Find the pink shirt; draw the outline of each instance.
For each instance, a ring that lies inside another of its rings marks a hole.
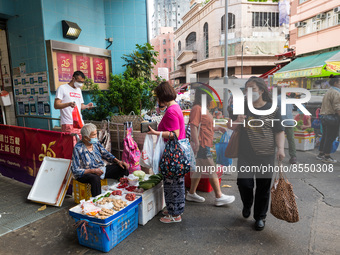
[[[183,114],[179,105],[178,104],[174,104],[174,105],[169,106],[166,111],[164,116],[163,116],[162,120],[158,126],[158,131],[174,131],[179,129],[179,135],[178,139],[181,140],[181,139],[185,139],[185,127]]]

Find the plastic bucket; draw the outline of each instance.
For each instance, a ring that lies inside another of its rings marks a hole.
[[[8,92],[6,91],[1,91],[0,98],[1,96],[2,105],[5,106],[10,106],[11,104],[11,100]]]

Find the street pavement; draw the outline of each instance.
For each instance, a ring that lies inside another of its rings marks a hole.
[[[259,232],[254,230],[253,226],[254,222],[253,218],[244,219],[241,214],[242,205],[236,183],[236,173],[229,175],[223,175],[222,185],[228,184],[232,188],[221,188],[225,194],[237,196],[235,202],[229,206],[215,207],[213,193],[197,192],[206,198],[206,202],[202,203],[187,202],[182,223],[167,224],[159,223],[160,213],[144,226],[140,226],[129,236],[107,254],[188,254],[192,255],[203,254],[287,254],[291,255],[300,254],[316,254],[331,255],[340,254],[340,163],[335,163],[333,172],[323,173],[286,173],[287,177],[292,184],[297,197],[300,219],[299,223],[289,223],[276,219],[268,212],[265,230]],[[91,254],[101,254],[101,252],[79,245],[73,219],[68,215],[68,207],[30,224],[6,234],[0,237],[0,254]],[[323,164],[315,158],[317,150],[305,152],[298,152],[298,161],[302,164]],[[333,157],[340,161],[340,152],[336,152]],[[287,157],[283,163],[289,166]],[[66,198],[68,203],[73,198]]]

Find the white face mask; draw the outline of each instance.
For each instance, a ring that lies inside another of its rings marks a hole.
[[[252,100],[253,102],[257,101],[260,97],[260,96],[259,92],[252,92]]]
[[[83,85],[83,83],[77,82],[75,80],[74,85],[76,88],[81,88]]]

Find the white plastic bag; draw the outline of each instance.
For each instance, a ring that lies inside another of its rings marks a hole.
[[[143,148],[142,152],[140,156],[140,165],[147,168],[152,168],[153,166],[153,156],[154,152],[153,147],[153,140],[152,135],[148,134],[145,137]]]
[[[162,131],[159,136],[155,147],[153,158],[153,170],[154,174],[158,174],[159,172],[159,163],[162,156],[163,152],[165,148],[165,144],[164,140],[162,136]]]

